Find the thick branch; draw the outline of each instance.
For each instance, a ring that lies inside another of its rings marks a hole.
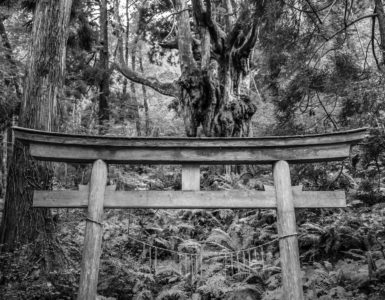
[[[233,6],[231,2],[231,0],[224,0],[223,3],[226,10],[227,11],[226,16],[226,26],[228,30],[229,31],[230,31],[232,27],[235,22]]]
[[[166,49],[179,49],[178,46],[178,42],[177,38],[175,38],[167,41],[163,41],[159,43],[159,46]],[[192,38],[192,47],[198,47],[200,43],[200,41],[194,38]]]
[[[191,69],[196,68],[196,63],[194,59],[191,44],[192,46],[192,36],[190,26],[190,20],[189,13],[187,9],[187,0],[175,0],[175,6],[176,10],[181,12],[177,15],[178,29],[178,35],[177,33],[178,41],[178,46],[182,73],[187,70]]]
[[[309,0],[305,0],[311,9],[312,12],[316,17],[321,24],[323,23],[318,14],[316,9],[314,8],[312,4]]]
[[[205,0],[206,6],[206,12],[204,15],[204,20],[205,24],[209,31],[210,35],[211,38],[214,44],[217,51],[218,52],[222,52],[223,48],[224,41],[226,37],[226,33],[222,30],[214,20],[212,13],[211,1],[209,0]]]
[[[243,44],[238,50],[239,52],[247,54],[247,57],[254,46],[256,42],[258,37],[257,33],[258,21],[254,21],[254,22],[253,26]]]
[[[175,81],[171,83],[163,83],[154,77],[146,77],[139,73],[130,69],[126,66],[124,64],[120,64],[114,63],[112,66],[113,69],[115,69],[128,79],[136,83],[144,85],[149,87],[164,95],[174,97],[179,97],[179,91],[177,83]]]

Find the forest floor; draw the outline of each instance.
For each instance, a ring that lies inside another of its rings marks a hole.
[[[99,299],[157,299],[161,300],[184,299],[281,299],[281,281],[278,246],[274,210],[121,210],[105,210],[103,244],[98,289]],[[385,299],[385,205],[381,203],[368,203],[355,191],[349,191],[348,196],[348,209],[306,209],[297,211],[297,217],[303,281],[306,299],[365,299],[376,300]],[[33,245],[25,245],[16,252],[1,254],[0,262],[4,266],[0,278],[0,299],[74,299],[77,292],[86,215],[84,210],[74,209],[53,209],[53,215],[57,220],[56,237],[65,258],[64,269],[48,272],[43,272],[41,259],[31,260]],[[180,176],[177,167],[140,167],[133,169],[112,168],[111,178],[119,190],[180,189]],[[202,267],[203,272],[199,274],[184,272],[178,268],[177,259],[170,251],[195,251],[198,247],[206,254],[215,251],[234,251],[248,249],[268,243],[261,250],[265,258],[264,267],[240,268],[235,266],[239,261],[226,264],[220,255],[203,260]],[[271,175],[263,170],[256,177],[233,175],[219,175],[208,168],[202,171],[201,185],[203,189],[217,190],[230,189],[260,189],[271,183]],[[148,250],[142,242],[159,247],[155,263],[149,261]],[[56,189],[68,188],[57,181]]]

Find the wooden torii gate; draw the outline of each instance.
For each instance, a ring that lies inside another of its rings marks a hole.
[[[69,191],[34,191],[33,207],[70,208],[88,208],[78,299],[95,300],[101,250],[103,208],[173,208],[276,208],[280,251],[284,299],[293,300],[304,300],[302,285],[295,215],[294,208],[321,208],[346,207],[345,191],[302,191],[291,186],[289,164],[343,160],[349,156],[351,146],[361,141],[367,134],[366,128],[329,134],[316,135],[252,138],[132,138],[73,135],[38,131],[15,127],[15,139],[29,145],[31,155],[39,160],[80,163],[93,163],[89,186],[89,190]],[[106,189],[107,177],[107,163],[122,164],[182,164],[182,191],[110,191]],[[269,191],[199,191],[199,164],[272,164],[275,190]]]

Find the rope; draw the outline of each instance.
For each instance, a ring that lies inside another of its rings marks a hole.
[[[294,236],[298,236],[298,233],[296,232],[294,233],[285,235],[278,237],[279,240]]]
[[[85,220],[99,225],[99,226],[103,227],[105,225],[101,222],[96,220],[94,220],[88,217],[86,218],[85,219]]]
[[[149,247],[151,247],[160,250],[172,253],[179,255],[190,255],[197,256],[200,254],[195,254],[184,252],[176,251],[169,249],[161,247],[156,246],[139,240],[134,238],[135,237],[129,236],[128,237],[128,238],[136,242],[140,243]]]
[[[236,251],[216,252],[210,252],[213,254],[209,254],[210,258],[231,255],[236,255],[241,252],[248,251],[250,251],[260,249],[266,246],[274,243],[279,240],[293,235],[286,235],[281,237],[280,237],[273,240],[257,246],[249,248]],[[172,253],[179,255],[186,255],[198,257],[200,256],[200,253],[191,253],[179,251],[177,251],[165,248],[156,246],[143,241],[141,241],[131,236],[128,236],[128,238],[143,245],[156,249]]]

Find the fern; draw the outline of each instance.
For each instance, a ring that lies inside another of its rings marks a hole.
[[[154,299],[152,294],[151,291],[147,290],[143,290],[136,294],[133,298],[133,300],[152,300]]]
[[[172,289],[161,291],[163,292],[160,292],[156,299],[157,300],[183,300],[188,299],[186,292],[183,291],[183,290],[173,287]]]
[[[227,247],[227,248],[232,250],[236,250],[237,248],[235,244],[231,238],[230,235],[225,232],[222,229],[216,228],[212,230],[211,234],[207,237],[206,242],[209,243],[213,243],[221,245]]]
[[[223,296],[228,292],[232,290],[230,287],[229,283],[226,279],[222,274],[216,274],[206,280],[204,284],[198,288],[198,290],[203,296],[210,297],[212,297],[208,299],[218,298],[216,299],[223,299]]]

